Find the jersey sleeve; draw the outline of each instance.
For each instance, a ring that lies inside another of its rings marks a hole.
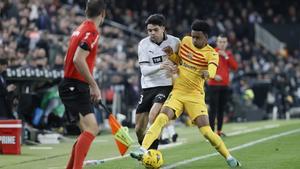
[[[208,66],[209,78],[214,78],[216,74],[217,69],[219,61],[219,55],[216,51],[212,51],[208,56],[209,56],[208,59]]]
[[[215,51],[213,51],[209,53],[208,58],[208,65],[212,64],[216,66],[217,67],[218,67],[219,61],[219,54]]]
[[[96,32],[85,32],[82,39],[79,44],[79,46],[85,50],[91,51],[91,48],[92,50],[95,46],[96,45],[97,45],[99,34]]]
[[[170,56],[167,58],[176,64],[178,65],[180,62],[180,58],[179,54],[180,48],[181,43],[179,39],[175,39],[177,40],[177,44],[176,42],[174,53]]]
[[[139,63],[150,63],[149,56],[147,56],[147,55],[146,51],[147,52],[143,44],[143,43],[140,42],[138,46],[138,59]]]

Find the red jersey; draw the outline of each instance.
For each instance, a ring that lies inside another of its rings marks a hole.
[[[219,63],[216,74],[217,75],[221,76],[222,80],[221,81],[217,81],[213,79],[211,79],[208,81],[208,85],[213,86],[228,86],[230,82],[229,81],[229,74],[231,69],[235,71],[236,70],[238,69],[238,64],[234,58],[234,57],[231,52],[227,50],[228,51],[225,51],[228,56],[228,59],[225,59],[225,57],[220,55],[219,59]],[[218,52],[219,50],[218,48],[214,49]]]
[[[75,79],[86,82],[86,81],[83,76],[79,73],[74,64],[73,61],[74,56],[77,48],[80,44],[85,43],[87,46],[89,50],[89,54],[86,59],[87,64],[89,68],[90,73],[93,74],[93,71],[95,63],[98,43],[99,35],[96,25],[91,21],[90,20],[86,20],[73,32],[69,42],[69,47],[66,56],[64,66],[64,77],[66,78],[70,78]]]

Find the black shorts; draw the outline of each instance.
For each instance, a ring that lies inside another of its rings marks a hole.
[[[155,103],[164,103],[167,98],[173,87],[174,86],[160,86],[162,87],[158,87],[143,89],[141,96],[136,112],[137,114],[145,112],[149,112],[154,102]]]
[[[93,104],[91,101],[89,85],[87,83],[74,79],[72,79],[64,78],[59,85],[59,94],[62,101],[65,107],[66,112],[65,113],[67,117],[68,120],[73,123],[79,121],[79,113],[83,116],[84,116],[90,113],[94,113],[94,109]]]

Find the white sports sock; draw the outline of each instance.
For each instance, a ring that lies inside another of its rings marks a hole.
[[[161,138],[162,140],[167,139],[169,139],[169,135],[168,128],[169,127],[165,126],[162,131]]]
[[[167,126],[169,135],[169,137],[172,137],[175,133],[176,135],[176,133],[175,129],[174,124],[171,124]]]

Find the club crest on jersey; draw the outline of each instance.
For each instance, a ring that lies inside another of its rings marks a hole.
[[[189,59],[193,60],[193,54],[192,53],[188,53],[187,56]]]

